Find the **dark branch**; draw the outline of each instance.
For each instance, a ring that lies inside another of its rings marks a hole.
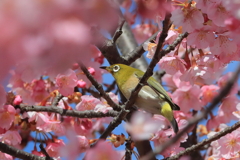
[[[58,92],[58,96],[57,94],[53,101],[52,105],[55,106],[57,106],[59,101],[64,97],[59,93]]]
[[[13,147],[8,145],[1,142],[0,143],[0,151],[4,153],[6,153],[14,157],[26,160],[47,160],[46,157],[40,157],[26,152]]]
[[[112,39],[113,43],[116,43],[117,40],[122,34],[123,33],[122,28],[125,22],[125,20],[122,20],[118,28],[114,34]]]
[[[199,143],[188,148],[187,148],[183,151],[182,151],[175,155],[166,159],[167,160],[172,160],[179,159],[181,156],[186,155],[205,146],[207,144],[211,143],[213,141],[217,140],[222,137],[228,134],[229,133],[233,132],[235,130],[240,127],[240,122],[238,122],[233,125],[233,126],[225,128],[225,129],[217,133],[213,136],[207,139],[206,139]]]
[[[228,82],[221,90],[219,94],[213,100],[209,107],[200,114],[198,114],[195,116],[190,120],[189,121],[188,125],[174,137],[160,146],[155,148],[155,151],[152,152],[140,159],[142,160],[148,160],[155,156],[155,155],[160,153],[162,152],[181,138],[181,136],[187,132],[192,126],[196,124],[201,120],[205,118],[214,108],[225,96],[227,96],[231,89],[237,79],[239,74],[240,74],[240,65],[239,65],[237,70],[233,76]]]
[[[48,112],[55,113],[59,114],[63,116],[68,116],[80,118],[93,118],[110,117],[116,117],[118,113],[119,112],[113,111],[109,111],[106,113],[98,112],[90,110],[88,111],[83,111],[69,110],[60,108],[53,106],[34,106],[22,104],[21,103],[19,107],[21,111],[26,111],[26,112],[30,111],[43,112]]]
[[[157,32],[154,34],[148,39],[139,46],[137,47],[131,52],[127,55],[123,57],[123,62],[121,63],[126,64],[128,65],[132,63],[137,59],[140,58],[145,51],[143,48],[143,44],[146,42],[149,42],[155,40],[157,35],[159,32]]]
[[[42,153],[46,156],[46,160],[53,160],[53,158],[51,158],[43,146],[42,142],[39,146],[41,150]]]
[[[114,110],[118,110],[119,112],[120,108],[114,101],[113,103],[113,101],[109,96],[104,90],[101,84],[99,84],[89,72],[85,66],[81,63],[80,62],[80,66],[82,70],[85,74],[87,77],[98,91],[100,92],[102,96]]]

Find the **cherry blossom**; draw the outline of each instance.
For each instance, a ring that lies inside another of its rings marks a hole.
[[[179,8],[175,9],[172,13],[172,15],[171,20],[174,22],[172,23],[178,27],[182,26],[183,32],[187,32],[191,33],[192,32],[196,29],[199,29],[204,26],[203,25],[204,19],[201,12],[196,8],[194,7],[192,7],[188,8],[182,8],[184,9]]]
[[[186,70],[186,66],[185,68],[186,63],[185,61],[181,59],[177,56],[164,56],[159,62],[160,68],[164,70],[169,74],[174,75],[177,71],[181,71],[179,72],[184,73]]]
[[[5,133],[4,134],[0,134],[0,141],[7,144],[12,145],[16,145],[21,143],[22,139],[18,132],[17,131],[13,131],[9,130]]]
[[[10,105],[5,105],[1,107],[0,110],[0,117],[1,121],[0,126],[2,128],[9,129],[13,123],[15,118],[16,111],[14,107]]]
[[[238,157],[238,153],[240,146],[239,139],[240,141],[240,135],[239,130],[236,130],[231,133],[226,135],[226,136],[220,138],[218,141],[220,147],[219,151],[220,151],[222,157],[226,159],[228,159]]]
[[[63,95],[67,96],[71,94],[72,93],[75,86],[77,86],[77,78],[76,74],[73,70],[69,70],[64,74],[59,74],[56,78],[56,83],[59,88],[59,92]]]
[[[200,99],[200,97],[202,93],[201,89],[198,87],[200,86],[187,84],[182,83],[176,91],[172,94],[172,98],[174,102],[181,106],[181,111],[188,112],[190,108],[191,109],[200,110],[203,105]],[[194,104],[190,107],[188,107],[189,104]]]
[[[151,115],[147,113],[138,112],[133,115],[133,116],[130,123],[126,123],[125,126],[126,130],[130,133],[131,133],[131,135],[134,140],[141,140],[148,139],[152,137],[154,132],[155,132],[163,127],[164,127],[163,123],[155,121],[151,118]]]
[[[101,159],[108,160],[113,160],[111,159],[117,160],[121,160],[123,156],[124,155],[122,155],[118,152],[115,150],[113,150],[112,146],[108,143],[102,140],[101,140],[99,141],[98,141],[97,145],[94,147],[88,150],[86,153],[85,159],[88,160],[93,160],[91,159],[99,160],[103,160]]]

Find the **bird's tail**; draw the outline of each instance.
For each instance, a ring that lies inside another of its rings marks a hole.
[[[174,117],[173,113],[172,108],[168,102],[164,102],[162,105],[161,112],[162,115],[168,119],[171,124],[173,129],[175,133],[177,133],[179,129],[178,130],[178,125]]]
[[[171,124],[174,131],[176,134],[179,130],[178,125],[175,118],[174,117],[171,121]]]

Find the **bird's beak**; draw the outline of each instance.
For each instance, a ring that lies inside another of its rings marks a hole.
[[[104,69],[106,70],[107,66],[102,66],[99,68]]]
[[[109,72],[111,72],[110,68],[106,66],[103,66],[99,68],[104,69],[108,71]]]

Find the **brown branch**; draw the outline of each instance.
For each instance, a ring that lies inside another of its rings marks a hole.
[[[49,156],[49,155],[43,146],[42,142],[39,146],[41,150],[42,153],[46,156],[46,160],[53,160],[53,158]]]
[[[105,38],[104,36],[100,34],[99,30],[95,28],[92,28],[92,34],[94,38],[93,40],[93,44],[95,44],[101,52],[106,59],[107,59],[110,64],[116,64],[121,62],[122,61],[122,57],[121,57],[115,44],[113,41],[113,40]]]
[[[0,143],[0,151],[4,153],[6,153],[14,157],[15,157],[26,160],[49,160],[45,157],[40,157],[29,153],[18,149],[8,145],[1,142]]]
[[[192,152],[193,151],[197,150],[203,147],[207,144],[211,143],[211,142],[216,140],[228,134],[229,133],[233,132],[235,130],[240,127],[240,122],[238,122],[233,125],[233,126],[225,128],[225,129],[217,133],[211,137],[207,139],[206,139],[199,143],[195,145],[190,146],[192,147],[187,148],[183,151],[182,151],[175,155],[166,159],[167,160],[175,160],[180,158],[181,156],[186,155]]]
[[[225,86],[221,89],[220,93],[214,98],[212,102],[208,108],[199,114],[198,114],[188,121],[189,122],[187,126],[174,137],[160,146],[155,148],[155,151],[149,153],[145,156],[140,159],[142,160],[148,160],[155,156],[157,154],[161,153],[169,147],[180,139],[182,135],[186,133],[192,126],[196,124],[201,120],[205,118],[214,108],[225,96],[227,96],[231,89],[237,79],[239,74],[240,74],[240,65],[239,65],[236,72],[235,73]]]
[[[137,59],[140,58],[145,51],[143,48],[143,44],[146,42],[149,42],[155,40],[157,35],[159,32],[159,31],[154,34],[148,39],[140,45],[137,47],[132,51],[128,54],[126,56],[122,57],[123,59],[122,63],[128,65],[132,63]]]
[[[62,116],[68,116],[80,118],[93,118],[110,117],[116,117],[118,113],[119,112],[113,111],[108,111],[107,113],[97,112],[92,110],[86,111],[80,111],[64,109],[53,106],[38,106],[30,105],[20,104],[19,107],[21,111],[26,111],[26,112],[30,111],[43,112],[48,112],[60,114]]]
[[[80,62],[80,66],[82,70],[85,74],[87,77],[98,91],[99,91],[101,95],[108,103],[113,109],[119,111],[120,109],[120,108],[109,96],[104,90],[101,84],[98,83],[95,79],[89,72],[85,66],[81,63]]]
[[[119,27],[118,28],[114,34],[112,39],[113,43],[116,43],[117,39],[121,36],[123,32],[122,29],[125,22],[125,20],[122,20],[120,23]]]
[[[58,94],[54,99],[52,104],[53,106],[57,106],[59,101],[63,98],[63,94],[62,96],[59,92]]]

